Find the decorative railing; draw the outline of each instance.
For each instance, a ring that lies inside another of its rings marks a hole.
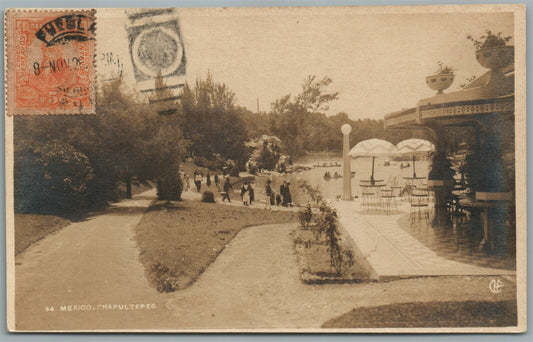
[[[439,118],[475,115],[510,112],[514,112],[514,95],[498,98],[477,100],[454,102],[432,105],[421,106],[418,113],[416,108],[412,108],[399,112],[389,114],[385,116],[384,124],[386,128],[405,128],[410,126],[423,125],[424,121]]]

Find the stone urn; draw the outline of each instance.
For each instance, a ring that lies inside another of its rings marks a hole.
[[[426,79],[426,83],[428,86],[430,88],[437,91],[437,94],[443,94],[443,91],[451,86],[454,80],[454,74],[434,74],[436,75],[427,76]]]
[[[514,46],[498,45],[500,46],[496,46],[485,48],[480,49],[475,52],[476,58],[479,64],[485,68],[490,69],[493,71],[498,71],[511,64],[514,60]]]

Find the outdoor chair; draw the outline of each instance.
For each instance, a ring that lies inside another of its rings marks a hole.
[[[376,192],[373,190],[363,188],[361,191],[362,203],[364,207],[368,208],[375,205]]]
[[[457,235],[456,252],[460,252],[459,251],[462,245],[467,244],[468,246],[469,255],[471,255],[476,243],[479,242],[479,236],[482,230],[482,222],[481,222],[470,215],[466,215],[464,211],[453,212],[451,217],[453,225],[455,229]]]
[[[404,188],[400,186],[391,186],[392,191],[392,195],[398,198],[400,198],[402,194],[402,189]]]
[[[413,188],[410,197],[410,221],[412,225],[418,220],[424,219],[426,224],[430,223],[428,191],[418,190],[415,188]]]
[[[381,189],[380,200],[381,208],[386,214],[390,214],[392,209],[396,210],[397,208],[397,199],[398,197],[394,194],[394,190],[392,189],[383,189],[382,191]]]

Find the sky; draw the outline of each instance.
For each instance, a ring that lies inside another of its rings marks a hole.
[[[187,61],[186,81],[192,83],[198,78],[205,78],[209,71],[216,82],[225,82],[236,95],[236,103],[256,112],[258,98],[261,111],[268,111],[273,100],[288,94],[298,94],[303,81],[308,75],[329,76],[333,81],[328,90],[340,92],[339,99],[330,105],[328,116],[344,111],[353,119],[373,118],[380,119],[387,113],[415,106],[418,100],[434,95],[435,91],[428,89],[424,78],[436,71],[438,60],[457,69],[455,81],[448,91],[460,90],[460,84],[473,75],[479,75],[486,71],[475,60],[473,44],[465,38],[469,33],[478,38],[487,29],[514,37],[513,12],[488,13],[467,11],[451,13],[435,13],[428,7],[417,8],[417,13],[394,13],[389,10],[366,10],[358,8],[282,9],[182,9],[177,10]],[[97,53],[113,52],[123,63],[123,74],[128,84],[135,88],[126,30],[127,22],[123,8],[97,12]],[[99,59],[98,73],[114,72]]]

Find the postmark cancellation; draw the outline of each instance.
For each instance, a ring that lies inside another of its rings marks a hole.
[[[6,100],[6,111],[7,115],[60,114],[94,114],[96,104],[95,59],[96,46],[95,33],[96,28],[95,10],[40,10],[7,10],[5,14],[5,30]]]

